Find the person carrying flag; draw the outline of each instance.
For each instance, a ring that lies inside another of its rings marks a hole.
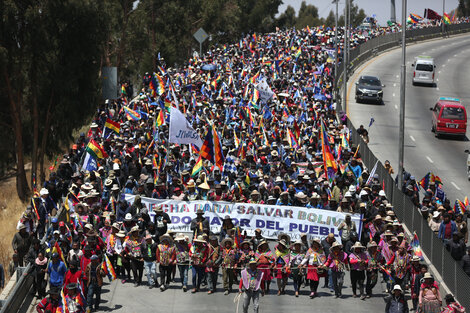
[[[97,255],[91,255],[91,262],[87,266],[85,270],[88,291],[87,294],[87,304],[90,311],[98,311],[101,298],[101,288],[103,284],[103,279],[106,275],[102,268],[101,264]]]
[[[85,313],[85,309],[83,306],[84,303],[82,297],[78,291],[78,283],[70,283],[66,285],[67,291],[66,295],[65,296],[65,303],[67,307],[69,313]]]
[[[60,306],[60,289],[52,287],[48,292],[49,296],[41,300],[39,304],[36,307],[36,311],[39,313],[44,313],[49,312],[56,313]]]

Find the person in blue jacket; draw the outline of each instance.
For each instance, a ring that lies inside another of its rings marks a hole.
[[[451,220],[450,216],[448,213],[444,213],[443,218],[443,220],[440,225],[438,234],[438,238],[442,239],[443,240],[452,240],[453,233],[457,231],[457,227],[455,222]]]
[[[59,257],[58,253],[53,253],[52,256],[52,260],[49,264],[47,270],[50,278],[49,281],[50,287],[62,287],[65,276],[67,269],[65,265],[59,258]]]

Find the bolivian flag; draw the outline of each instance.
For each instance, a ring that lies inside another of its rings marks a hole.
[[[200,155],[195,165],[192,170],[191,176],[193,177],[195,176],[202,170],[203,166],[202,158]]]
[[[160,111],[157,117],[156,122],[156,126],[160,126],[164,124],[165,120],[163,110],[160,110]]]
[[[120,132],[120,124],[119,122],[115,122],[108,118],[105,123],[105,130],[106,128],[117,134],[121,133]]]
[[[102,159],[108,157],[107,153],[106,152],[97,142],[92,139],[91,139],[86,148],[86,151],[92,155],[93,157]]]

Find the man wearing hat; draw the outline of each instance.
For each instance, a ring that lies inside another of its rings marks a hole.
[[[131,230],[127,239],[124,243],[124,254],[126,258],[130,261],[131,268],[133,273],[134,282],[134,286],[138,286],[142,283],[143,269],[144,265],[141,247],[141,239],[139,233],[139,226],[134,226]]]
[[[454,298],[452,294],[448,294],[445,296],[446,306],[443,310],[442,313],[464,313],[466,312],[465,308],[458,303]]]
[[[203,276],[205,268],[205,264],[207,260],[208,256],[208,250],[207,244],[202,235],[200,235],[193,239],[193,244],[189,252],[189,255],[192,266],[192,280],[193,288],[192,293],[199,291]]]
[[[173,244],[173,240],[171,236],[167,234],[165,234],[160,237],[160,243],[157,247],[156,252],[156,262],[160,264],[159,268],[160,270],[161,281],[160,288],[162,292],[168,289],[171,278],[172,269],[171,266],[176,263],[176,257],[175,248]]]
[[[19,266],[24,266],[24,258],[28,252],[29,249],[31,244],[31,237],[28,233],[25,225],[21,223],[18,227],[18,231],[14,236],[12,240],[12,246],[14,253],[18,255],[18,258]]]
[[[152,289],[155,285],[159,285],[156,281],[156,253],[157,247],[155,243],[154,243],[150,234],[147,234],[144,240],[141,245],[141,249],[143,257],[144,262],[144,266],[146,273],[149,289]]]
[[[103,279],[106,275],[102,268],[101,263],[97,255],[91,255],[91,262],[87,266],[85,270],[85,274],[87,282],[87,305],[90,311],[98,311],[101,298],[101,288],[103,284]]]
[[[408,313],[409,311],[407,301],[404,296],[403,291],[400,285],[395,285],[392,290],[392,294],[388,296],[384,299],[386,303],[385,312],[388,313]]]
[[[235,227],[230,216],[228,215],[226,215],[222,221],[222,224],[221,229],[219,235],[219,241],[222,241],[227,236],[228,232],[234,228],[236,228]]]
[[[324,267],[330,269],[332,274],[331,274],[336,298],[342,298],[342,288],[344,279],[344,275],[349,266],[348,261],[348,257],[346,253],[342,251],[343,246],[335,241],[331,246],[327,261],[325,262]]]
[[[193,233],[193,236],[196,237],[205,233],[208,234],[210,229],[209,225],[209,221],[208,219],[204,217],[204,211],[201,209],[197,209],[196,214],[196,218],[192,219],[191,221],[190,228]]]
[[[351,253],[349,256],[349,261],[351,268],[350,274],[353,296],[354,298],[358,297],[356,291],[358,286],[359,289],[361,300],[365,300],[366,297],[364,292],[365,270],[367,269],[369,260],[367,255],[365,252],[365,247],[361,245],[360,241],[356,241],[351,249]]]
[[[221,248],[219,245],[219,242],[216,236],[210,236],[209,241],[208,247],[209,249],[208,254],[208,258],[206,264],[206,268],[205,270],[207,277],[209,289],[208,294],[214,293],[216,289],[217,281],[219,270],[219,266],[222,261]]]
[[[156,231],[156,238],[157,240],[162,236],[167,233],[168,229],[168,224],[170,224],[171,220],[169,216],[166,212],[164,212],[162,207],[160,206],[155,210],[156,214],[154,218],[154,222]]]
[[[366,284],[366,298],[370,298],[372,295],[372,291],[376,284],[378,280],[378,276],[379,266],[384,264],[384,259],[381,253],[379,252],[378,247],[375,241],[370,241],[367,245],[367,253],[368,261],[366,275],[367,279]]]
[[[81,306],[85,303],[85,299],[83,299],[78,291],[78,283],[70,283],[66,285],[67,293],[65,296],[65,302],[67,306],[68,310],[69,313],[85,313],[85,308]]]
[[[187,291],[188,277],[189,264],[190,264],[189,254],[190,246],[184,235],[182,233],[178,233],[174,239],[175,243],[175,252],[177,265],[180,273],[180,277],[182,285],[183,291],[185,292]]]
[[[227,295],[232,291],[232,286],[236,279],[235,274],[235,269],[237,265],[237,261],[239,258],[239,254],[237,249],[233,246],[234,242],[232,238],[229,237],[224,239],[221,243],[221,256],[222,260],[221,263],[223,278],[223,285],[225,292],[224,294]]]
[[[40,313],[56,312],[59,309],[60,305],[60,289],[56,287],[51,287],[48,292],[49,296],[41,300],[41,301],[36,307],[37,312]]]
[[[243,309],[243,313],[248,313],[248,308],[251,300],[253,303],[253,309],[255,313],[258,313],[259,307],[259,300],[260,290],[264,291],[264,284],[262,284],[264,273],[257,269],[257,263],[256,259],[252,258],[249,262],[249,266],[241,271],[241,277],[239,287],[239,293],[244,292]]]

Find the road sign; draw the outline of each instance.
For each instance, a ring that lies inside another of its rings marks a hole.
[[[203,28],[199,28],[196,32],[196,33],[193,34],[194,38],[198,41],[200,45],[200,49],[199,56],[202,57],[202,44],[209,36],[204,30]]]
[[[203,28],[199,28],[193,36],[198,42],[202,44],[209,36],[204,30]]]

